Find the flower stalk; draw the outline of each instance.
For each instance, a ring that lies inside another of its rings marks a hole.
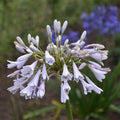
[[[70,100],[67,100],[66,103],[66,108],[67,116],[68,120],[73,120],[72,112],[71,107]]]

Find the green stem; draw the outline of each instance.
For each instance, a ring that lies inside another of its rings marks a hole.
[[[73,120],[73,118],[71,108],[70,101],[68,99],[66,102],[66,108],[68,120]]]

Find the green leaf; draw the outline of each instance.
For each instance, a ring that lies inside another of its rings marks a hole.
[[[120,63],[118,63],[112,72],[109,78],[110,79],[109,82],[110,80],[110,85],[109,85],[111,90],[112,86],[113,87],[115,82],[120,74]]]
[[[109,119],[104,116],[94,113],[91,115],[91,116],[98,119],[103,120],[111,120]]]
[[[56,111],[56,112],[53,118],[55,119],[53,120],[56,120],[58,117],[61,111],[61,108],[58,108]]]
[[[55,106],[50,106],[52,107],[48,107],[34,111],[33,111],[29,113],[24,115],[23,118],[24,119],[28,119],[38,116],[43,113],[49,112],[49,111],[57,109],[57,107]]]
[[[120,106],[116,106],[112,104],[111,104],[109,108],[111,108],[109,109],[117,112],[120,113]]]
[[[120,82],[119,82],[115,89],[113,91],[112,95],[110,97],[111,102],[112,101],[118,98],[118,94],[120,91]]]
[[[65,108],[65,104],[61,104],[61,103],[55,100],[52,100],[52,104],[56,106],[58,107],[56,108],[61,108],[61,109]]]
[[[110,80],[109,78],[110,82],[109,84],[110,84],[108,89],[111,90],[111,93],[109,101],[113,101],[113,100],[117,99],[119,91],[120,91],[120,82],[118,83],[117,84],[115,88],[114,86],[115,84],[119,75],[120,75],[120,64],[119,62],[117,66],[116,66],[111,74],[110,78],[109,76]]]

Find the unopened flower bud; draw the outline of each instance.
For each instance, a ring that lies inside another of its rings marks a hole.
[[[39,36],[36,36],[36,45],[38,48],[39,44]]]
[[[57,29],[58,35],[60,33],[61,25],[60,21],[58,21],[57,24]]]
[[[87,33],[88,32],[84,31],[81,36],[80,39],[80,41],[83,41],[85,38]]]
[[[51,27],[48,25],[46,26],[47,32],[49,39],[52,39],[52,34]]]
[[[67,27],[68,23],[68,21],[66,21],[63,23],[62,30],[62,34],[63,34]]]
[[[32,42],[31,41],[31,34],[28,34],[27,38],[28,36],[28,43]]]
[[[25,47],[26,46],[23,41],[18,35],[17,38],[16,38],[19,43],[23,46]]]
[[[53,26],[54,24],[54,30],[56,34],[57,30],[57,20],[55,18],[54,22]]]

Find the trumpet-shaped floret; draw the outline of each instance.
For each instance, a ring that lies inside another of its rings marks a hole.
[[[73,67],[74,77],[74,81],[79,82],[79,80],[83,80],[84,78],[84,77],[77,67],[77,66],[73,61]]]
[[[67,65],[65,63],[63,67],[63,72],[61,78],[62,81],[67,81],[72,79],[72,76],[68,70]]]
[[[45,60],[47,64],[52,65],[53,65],[53,64],[55,61],[54,57],[50,55],[48,51],[46,49],[45,54]]]
[[[68,83],[69,82],[63,82],[65,83],[61,83],[61,101],[62,103],[66,103],[67,100],[69,100],[69,95],[68,97],[69,92],[71,89],[71,88]]]

